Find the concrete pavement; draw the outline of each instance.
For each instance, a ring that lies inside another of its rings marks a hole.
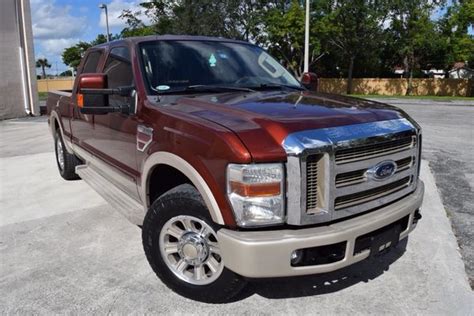
[[[370,99],[389,104],[399,106],[408,105],[425,106],[423,105],[431,106],[435,105],[436,106],[474,106],[474,100],[471,98],[467,98],[463,99],[459,98],[454,99],[444,98],[436,98],[432,99],[426,98],[410,98],[384,97],[380,98],[374,97],[370,97]]]
[[[426,186],[426,195],[422,213],[424,217],[410,238],[405,253],[402,247],[372,261],[367,261],[328,275],[254,281],[239,300],[227,304],[211,305],[196,302],[180,297],[169,290],[157,279],[146,261],[141,245],[140,230],[116,213],[81,181],[69,182],[63,181],[57,172],[52,151],[52,142],[44,119],[0,122],[0,264],[0,313],[37,313],[41,314],[60,313],[120,313],[227,314],[231,313],[248,314],[385,314],[442,314],[469,315],[474,309],[474,294],[470,289],[454,235],[439,196],[433,176],[426,162],[422,166],[422,176]],[[32,138],[41,145],[34,149],[22,143],[32,142]]]
[[[474,100],[457,100],[451,101],[447,100],[387,99],[383,98],[379,100],[400,107],[413,117],[421,126],[423,130],[423,157],[428,160],[436,180],[436,184],[440,191],[443,203],[449,216],[463,256],[467,273],[470,278],[471,286],[474,290]]]

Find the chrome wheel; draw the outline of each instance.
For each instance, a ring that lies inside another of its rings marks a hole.
[[[56,141],[56,152],[57,162],[60,169],[60,170],[64,170],[64,155],[62,141],[58,138]]]
[[[195,217],[182,215],[172,218],[166,222],[161,231],[159,242],[161,255],[169,269],[180,279],[191,284],[198,285],[210,284],[220,276],[224,267],[217,240],[215,231],[204,221]]]

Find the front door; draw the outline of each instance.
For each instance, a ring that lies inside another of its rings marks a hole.
[[[116,113],[110,113],[103,115],[95,115],[94,128],[94,135],[93,146],[96,150],[99,158],[107,162],[106,166],[112,166],[110,177],[118,177],[123,189],[128,193],[134,197],[138,198],[136,183],[139,173],[137,169],[136,156],[136,135],[138,122],[135,113],[126,114]],[[130,53],[128,47],[120,46],[111,49],[104,66],[103,73],[107,74],[108,88],[115,88],[133,85],[133,76],[130,57]],[[133,97],[124,97],[116,95],[110,95],[109,100],[109,106],[116,106],[127,105],[133,110],[135,101]]]
[[[78,91],[72,91],[71,106],[70,105],[71,113],[71,121],[72,141],[74,145],[79,145],[81,149],[86,150],[91,153],[94,151],[93,145],[94,131],[94,115],[88,114],[82,114],[77,104],[77,95]],[[88,53],[82,66],[79,70],[78,74],[92,73],[96,73],[104,50],[94,50]]]

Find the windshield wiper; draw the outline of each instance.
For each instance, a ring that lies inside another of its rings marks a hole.
[[[279,84],[269,84],[263,83],[257,86],[254,86],[248,87],[257,90],[269,90],[280,89],[278,90],[286,89],[290,89],[295,90],[302,91],[305,89],[304,88],[296,86],[291,85]]]
[[[191,85],[185,87],[181,89],[175,89],[167,91],[163,91],[159,93],[162,94],[173,94],[199,92],[222,92],[229,91],[252,92],[256,92],[253,89],[245,87],[241,87],[222,85]]]
[[[198,91],[202,91],[213,90],[211,91],[217,90],[222,91],[220,90],[227,91],[241,91],[250,92],[254,92],[256,91],[252,89],[247,87],[242,87],[223,85],[190,85],[192,86],[188,86],[184,89],[189,90]]]

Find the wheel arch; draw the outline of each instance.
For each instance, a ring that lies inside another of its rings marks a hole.
[[[62,127],[60,123],[59,117],[56,111],[51,111],[50,116],[50,129],[53,136],[58,128],[60,129],[61,135],[63,135]]]
[[[154,170],[157,168],[164,166],[174,169],[186,177],[189,181],[198,191],[201,195],[209,211],[211,217],[214,222],[221,225],[225,224],[223,217],[217,202],[210,188],[207,183],[197,170],[192,165],[182,158],[170,152],[157,152],[150,155],[145,162],[143,168],[140,194],[145,205],[145,211],[148,210],[152,202],[150,198],[150,186]]]
[[[58,128],[59,130],[62,138],[67,151],[70,154],[74,154],[70,141],[66,138],[65,138],[62,124],[58,113],[54,110],[50,112],[50,128],[53,138]]]

